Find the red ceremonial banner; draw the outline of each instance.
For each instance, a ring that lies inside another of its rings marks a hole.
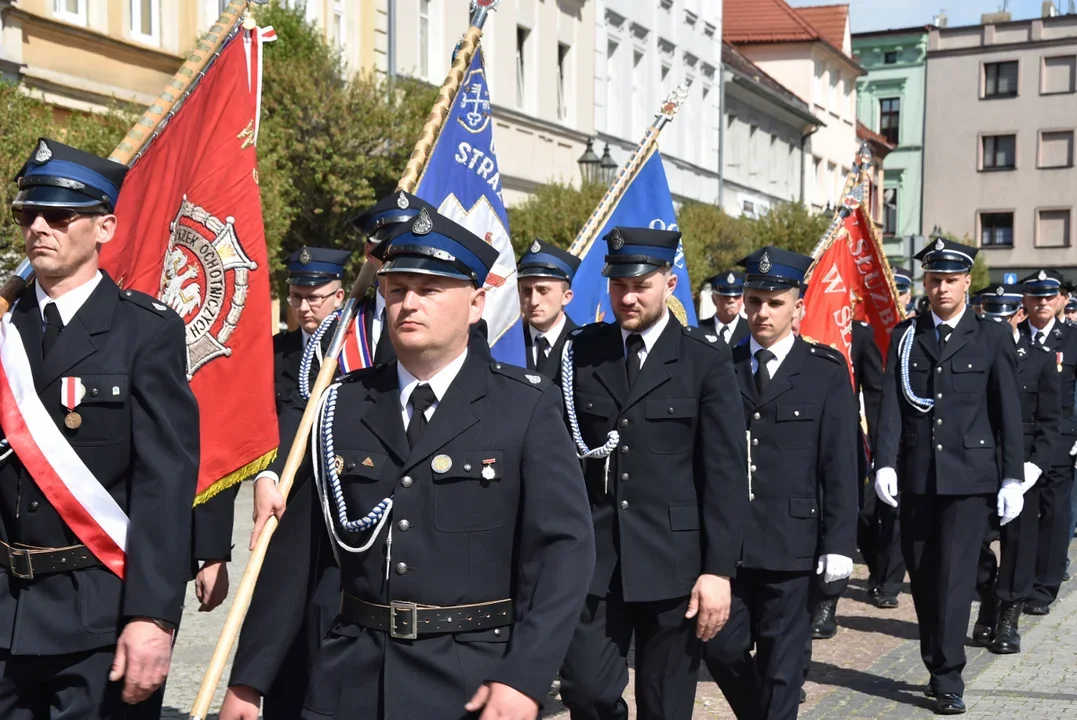
[[[266,467],[275,455],[278,437],[274,398],[269,267],[257,175],[256,144],[260,103],[262,44],[273,37],[269,28],[241,31],[228,43],[177,112],[128,173],[117,206],[117,236],[102,248],[101,264],[122,288],[136,289],[157,298],[181,315],[186,327],[188,378],[199,402],[201,457],[196,504]]]
[[[801,324],[801,335],[816,342],[830,346],[842,352],[852,372],[850,358],[853,320],[860,320],[871,325],[883,358],[887,356],[891,328],[901,319],[891,269],[861,205],[854,201],[847,204],[853,209],[843,220],[837,231],[816,258],[811,269],[809,286],[805,298],[805,315]]]

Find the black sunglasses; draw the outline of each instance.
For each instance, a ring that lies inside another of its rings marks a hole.
[[[65,228],[80,217],[100,216],[107,213],[100,211],[87,212],[68,208],[12,207],[12,216],[15,223],[21,227],[31,227],[38,216],[42,216],[50,227],[60,229]]]

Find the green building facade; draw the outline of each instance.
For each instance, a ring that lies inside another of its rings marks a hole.
[[[896,147],[884,158],[884,228],[885,248],[891,263],[912,269],[911,257],[922,248],[924,232],[922,211],[923,159],[928,27],[909,28],[856,34],[852,36],[853,55],[867,72],[857,84],[857,117],[862,124],[885,137]]]

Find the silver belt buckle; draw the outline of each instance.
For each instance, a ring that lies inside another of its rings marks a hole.
[[[15,577],[26,580],[32,580],[34,576],[30,554],[29,550],[25,549],[8,547],[8,564],[9,572]]]
[[[392,638],[399,639],[413,640],[417,639],[417,607],[415,603],[402,601],[390,601],[390,624],[389,633]],[[398,614],[406,614],[410,612],[410,630],[406,632],[399,632],[397,629],[397,618]]]

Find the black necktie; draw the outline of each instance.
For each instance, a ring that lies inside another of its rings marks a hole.
[[[771,380],[770,372],[767,363],[777,357],[772,352],[767,349],[760,349],[754,354],[757,360],[758,366],[755,376],[755,382],[758,396],[762,396],[767,386]]]
[[[644,342],[642,336],[636,332],[628,336],[626,340],[627,362],[627,376],[629,387],[631,388],[640,372],[641,366],[640,351],[644,349]]]
[[[1036,334],[1036,341],[1040,346],[1045,345],[1046,333],[1041,331]]]
[[[47,356],[54,345],[64,327],[62,319],[55,303],[49,302],[44,309],[45,325],[42,346],[43,357]]]
[[[412,407],[412,414],[406,434],[409,445],[412,449],[416,447],[428,423],[425,412],[437,399],[430,385],[423,384],[417,386],[410,395],[409,403]]]
[[[724,325],[721,330],[721,337],[724,342],[729,343],[730,329],[728,325]]]
[[[944,350],[947,342],[952,334],[953,328],[946,323],[942,323],[937,327],[939,342],[939,348],[941,353]]]
[[[536,355],[536,369],[542,372],[546,369],[548,354],[551,348],[549,341],[544,335],[540,335],[535,339]]]

